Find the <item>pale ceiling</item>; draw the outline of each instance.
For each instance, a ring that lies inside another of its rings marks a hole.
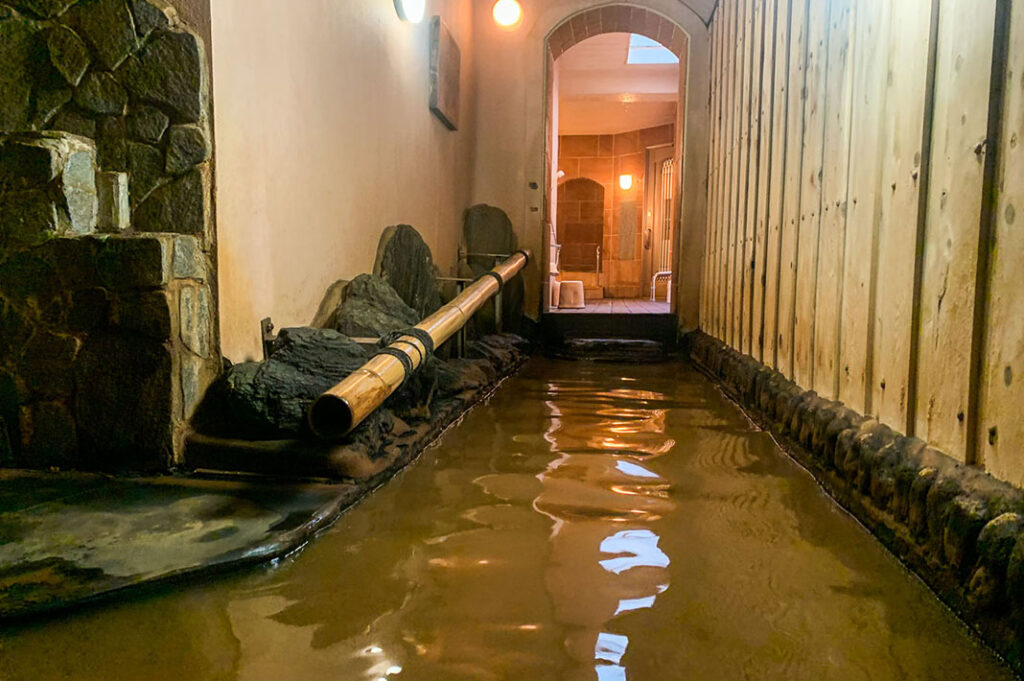
[[[680,0],[680,3],[688,7],[701,17],[705,24],[709,23],[719,0]]]
[[[626,61],[629,39],[629,33],[609,33],[585,40],[571,48],[556,61],[559,81],[559,134],[613,134],[675,122],[679,80],[679,65],[627,65]]]

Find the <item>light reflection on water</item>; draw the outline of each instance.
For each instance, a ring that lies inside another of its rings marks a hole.
[[[57,621],[0,630],[0,680],[67,678],[108,681],[122,679],[440,681],[664,681],[670,679],[880,679],[942,679],[999,681],[1012,678],[936,601],[806,477],[702,378],[684,365],[618,366],[536,360],[413,466],[341,519],[330,532],[279,565],[201,586],[71,615]]]

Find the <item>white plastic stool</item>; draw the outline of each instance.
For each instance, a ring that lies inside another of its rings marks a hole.
[[[585,308],[584,286],[582,281],[561,281],[559,288],[559,294],[558,307],[561,309],[581,309]]]

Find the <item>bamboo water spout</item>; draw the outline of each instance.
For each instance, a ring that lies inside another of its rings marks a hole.
[[[411,333],[402,335],[360,368],[323,394],[311,405],[307,417],[311,431],[320,438],[330,440],[337,439],[349,433],[385,401],[429,355],[431,350],[423,335],[429,336],[432,347],[437,348],[461,329],[481,306],[499,292],[501,288],[525,267],[531,256],[529,252],[521,249],[467,287],[460,295],[420,322]]]

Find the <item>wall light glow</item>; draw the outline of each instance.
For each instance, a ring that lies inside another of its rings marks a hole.
[[[516,0],[497,0],[493,7],[492,14],[495,21],[498,25],[508,28],[516,26],[521,21],[523,12],[520,3]]]
[[[631,189],[633,185],[633,176],[630,174],[624,174],[619,176],[619,185],[622,190],[627,191]]]
[[[404,21],[415,23],[421,22],[425,13],[426,0],[394,0],[396,10],[400,18]]]

